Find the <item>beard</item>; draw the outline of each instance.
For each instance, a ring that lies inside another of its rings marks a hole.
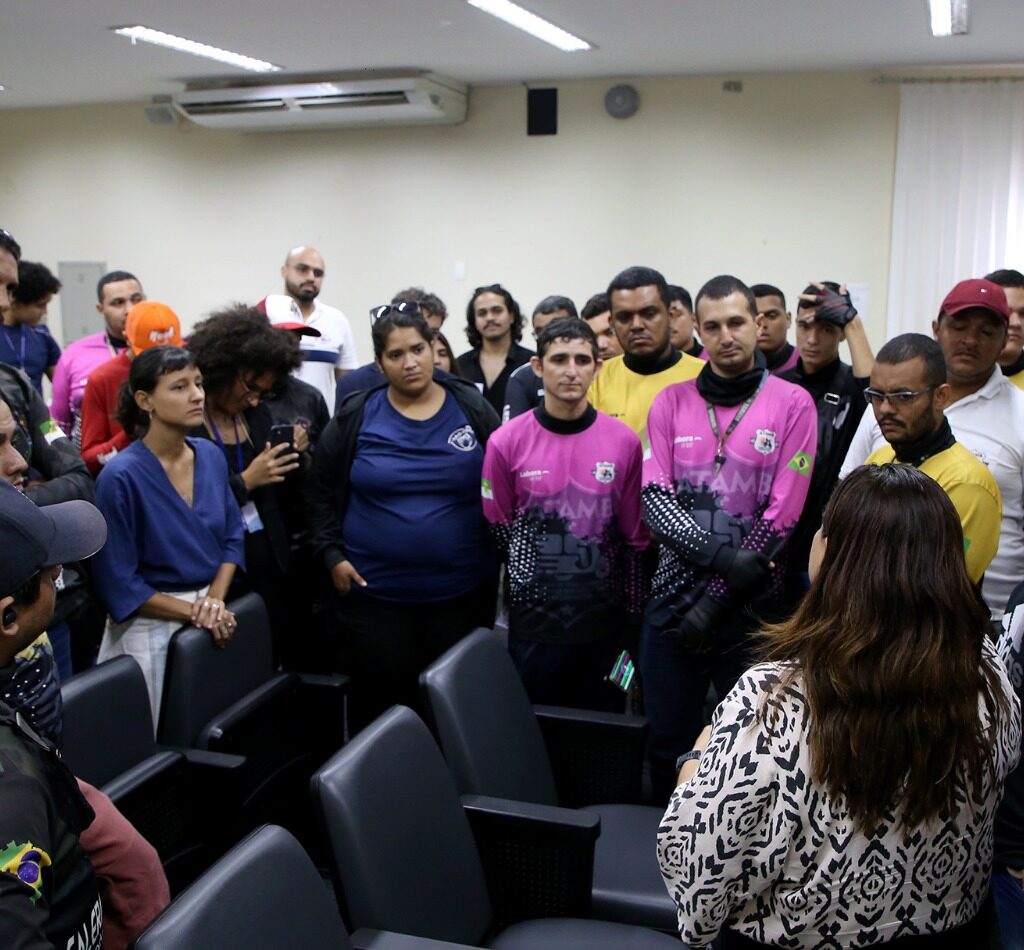
[[[288,294],[298,301],[309,302],[314,301],[320,292],[317,288],[309,288],[302,285],[286,281],[285,286]]]

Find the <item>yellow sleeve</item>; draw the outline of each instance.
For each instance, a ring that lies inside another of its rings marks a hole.
[[[958,483],[945,488],[959,515],[964,535],[964,547],[968,573],[973,582],[978,583],[998,549],[1001,523],[1001,502],[998,493],[994,496],[985,486],[971,483]]]

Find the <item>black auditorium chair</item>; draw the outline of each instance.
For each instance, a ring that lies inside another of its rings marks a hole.
[[[235,635],[224,648],[216,646],[208,631],[188,626],[174,634],[169,645],[158,736],[161,742],[244,756],[246,761],[241,778],[241,805],[234,824],[236,836],[266,822],[284,825],[309,847],[314,845],[308,800],[309,779],[316,768],[344,744],[344,706],[349,678],[277,671],[273,666],[271,630],[265,604],[257,594],[248,594],[229,604],[238,622]]]
[[[155,743],[149,699],[142,671],[133,657],[119,656],[73,676],[61,686],[64,717],[62,755],[73,773],[104,792],[157,851],[174,894],[190,881],[217,856],[224,841],[218,830],[231,807],[232,789],[243,762],[242,758],[160,746]]]
[[[365,931],[348,936],[328,889],[307,854],[295,838],[282,828],[268,824],[251,833],[173,902],[152,922],[133,944],[135,950],[277,950],[288,947],[304,950],[352,950],[357,947],[375,950],[457,950],[458,945],[418,939],[404,935]]]
[[[479,629],[463,639],[430,665],[420,677],[428,715],[460,792],[492,796],[541,805],[586,806],[585,811],[600,817],[600,833],[595,850],[592,897],[594,917],[677,932],[676,908],[666,889],[657,861],[656,837],[663,810],[638,803],[646,721],[641,717],[532,705],[506,649],[492,631]],[[552,759],[569,756],[558,771],[552,769]],[[592,783],[585,775],[594,766],[600,778]],[[617,778],[607,773],[618,766],[625,772]]]
[[[596,815],[476,796],[459,796],[439,749],[424,723],[408,708],[395,706],[360,733],[313,777],[312,792],[330,854],[331,870],[342,913],[351,928],[372,928],[507,950],[594,950],[598,948],[679,948],[678,939],[656,931],[588,918],[592,850],[599,823]]]

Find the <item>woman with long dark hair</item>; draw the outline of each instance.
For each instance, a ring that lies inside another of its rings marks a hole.
[[[888,464],[859,468],[836,488],[811,551],[811,586],[792,619],[763,631],[765,662],[749,670],[723,702],[686,763],[659,833],[659,854],[667,886],[678,904],[682,938],[693,946],[752,947],[970,946],[984,944],[986,925],[982,912],[991,868],[993,820],[1006,774],[1019,757],[1021,712],[989,638],[989,612],[967,576],[959,518],[947,496],[932,479],[910,466]]]
[[[96,504],[108,522],[107,543],[93,560],[96,591],[111,617],[100,648],[99,661],[121,654],[132,655],[144,670],[155,724],[159,710],[168,642],[175,630],[190,623],[207,629],[218,643],[231,639],[236,621],[224,603],[237,566],[244,565],[242,519],[229,487],[227,466],[214,445],[187,437],[190,430],[203,419],[204,395],[201,375],[191,355],[177,346],[158,346],[138,354],[132,361],[129,378],[121,390],[117,419],[134,441],[106,464],[97,482]]]

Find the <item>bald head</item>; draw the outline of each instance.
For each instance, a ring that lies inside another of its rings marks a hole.
[[[325,271],[323,258],[316,249],[308,246],[298,246],[289,251],[281,271],[284,280],[286,293],[294,299],[304,311],[309,308],[320,292]]]

